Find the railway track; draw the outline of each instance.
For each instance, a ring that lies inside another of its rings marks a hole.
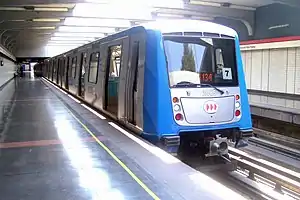
[[[262,199],[300,199],[300,173],[296,172],[273,163],[268,161],[259,159],[252,156],[244,152],[234,148],[230,148],[229,151],[230,157],[232,161],[236,166],[237,170],[229,172],[229,176],[234,179],[239,183],[246,187],[250,190],[258,195],[260,195]]]

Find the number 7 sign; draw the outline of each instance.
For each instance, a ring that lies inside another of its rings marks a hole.
[[[222,68],[223,79],[226,80],[232,80],[232,72],[231,68]]]

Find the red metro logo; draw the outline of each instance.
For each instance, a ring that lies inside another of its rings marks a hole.
[[[213,114],[217,112],[219,106],[218,105],[215,101],[207,101],[206,103],[205,101],[203,108],[205,112],[209,114]]]

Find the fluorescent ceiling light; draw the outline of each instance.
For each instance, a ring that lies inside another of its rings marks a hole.
[[[127,1],[121,0],[87,0],[85,1],[89,3],[108,4],[112,4],[116,7],[117,6],[125,6],[142,7],[157,7],[176,8],[183,8],[183,4],[184,4],[183,0],[150,0],[152,1],[146,0],[125,0]]]
[[[107,19],[93,18],[89,18],[71,17],[67,17],[64,22],[65,25],[78,26],[87,26],[106,27],[130,27],[130,25],[131,25],[129,20],[113,19]]]
[[[52,37],[51,40],[62,41],[93,41],[96,39],[94,38],[90,38],[74,37]]]
[[[22,7],[0,7],[0,10],[7,11],[23,11],[26,9]]]
[[[191,16],[191,19],[198,20],[203,20],[210,21],[214,20],[214,17],[204,16]]]
[[[15,20],[9,20],[7,21],[16,22],[25,22],[26,20],[21,19],[17,19]]]
[[[70,46],[77,47],[81,45],[84,45],[82,44],[69,44],[55,43],[48,43],[47,46]]]
[[[175,14],[161,13],[157,13],[156,16],[158,17],[173,18],[185,18],[185,16],[183,15]]]
[[[253,7],[252,7],[237,5],[231,5],[230,8],[240,9],[245,10],[249,10],[253,11],[257,9]]]
[[[190,0],[190,2],[188,3],[198,5],[208,6],[221,7],[222,6],[221,3],[213,2],[204,1],[194,0]]]
[[[59,7],[55,8],[47,7],[36,7],[35,6],[34,11],[46,11],[61,12],[68,12],[69,11],[68,8],[63,8]]]
[[[54,33],[54,36],[59,37],[88,37],[101,38],[105,36],[103,33],[81,33],[65,32],[58,32]]]
[[[49,44],[77,44],[75,45],[80,44],[86,44],[90,42],[86,41],[49,41]]]
[[[34,33],[40,35],[52,35],[52,33],[42,32],[35,32],[37,33],[33,32]]]
[[[115,32],[115,29],[113,28],[94,27],[88,27],[72,26],[60,26],[59,29],[60,32],[73,32],[86,33],[84,32],[93,33],[108,33]]]
[[[190,2],[188,3],[196,5],[210,6],[219,7],[223,7],[222,4],[222,3],[213,2],[203,1],[194,0],[190,0]],[[256,10],[256,8],[248,6],[244,6],[231,4],[229,7],[230,8],[240,9],[245,10]]]
[[[73,16],[82,17],[106,18],[131,19],[151,19],[151,13],[153,10],[153,8],[143,6],[139,6],[134,4],[130,4],[130,2],[122,1],[124,3],[116,4],[98,4],[80,3],[76,4],[75,8],[73,10]]]
[[[53,26],[48,26],[50,27],[46,26],[48,27],[29,27],[28,29],[42,30],[53,30],[57,27]]]
[[[32,19],[32,21],[37,22],[58,22],[62,21],[58,18],[35,18],[37,19]]]

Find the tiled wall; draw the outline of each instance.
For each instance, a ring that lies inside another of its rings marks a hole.
[[[1,86],[6,82],[13,77],[16,70],[16,67],[15,63],[7,59],[3,58],[1,58],[4,62],[4,66],[0,66],[0,86]]]
[[[260,50],[244,51],[243,50],[242,54],[247,86],[247,88],[251,89],[276,92],[296,94],[300,94],[300,47],[295,48],[269,49]]]

